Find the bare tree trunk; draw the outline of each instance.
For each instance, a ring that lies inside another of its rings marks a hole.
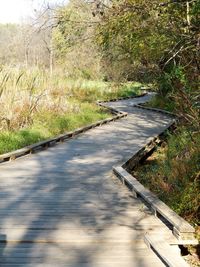
[[[53,47],[52,34],[51,32],[51,36],[50,39],[51,37],[50,44],[49,55],[49,59],[50,73],[51,77],[53,74],[53,57],[54,59]]]
[[[49,61],[50,69],[50,76],[54,75],[53,74],[53,61],[54,57],[53,42],[53,37],[52,39],[53,35],[53,30],[51,26],[50,29],[50,36],[49,51],[50,54],[49,57],[50,55],[49,59],[50,63]],[[51,23],[52,17],[52,10],[49,10],[48,17],[49,15],[49,20]]]
[[[187,6],[187,20],[188,28],[191,24],[190,17],[190,6],[188,0],[186,4]]]
[[[26,68],[28,68],[29,54],[29,49],[27,46],[25,49],[25,62]]]

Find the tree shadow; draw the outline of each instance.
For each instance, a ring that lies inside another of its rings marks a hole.
[[[0,168],[1,173],[0,186],[0,225],[3,233],[7,235],[7,247],[3,249],[0,258],[1,267],[6,261],[6,266],[34,264],[33,266],[49,264],[53,266],[114,266],[132,266],[133,262],[137,266],[149,266],[149,262],[158,264],[157,260],[142,243],[142,234],[147,227],[143,221],[152,216],[145,209],[139,210],[143,204],[138,199],[134,199],[128,189],[122,186],[120,182],[112,176],[112,166],[124,162],[146,144],[149,138],[160,133],[168,126],[171,121],[168,117],[160,114],[128,107],[123,103],[125,108],[129,110],[129,117],[120,120],[91,130],[75,138],[40,153],[22,158],[10,163],[3,164]],[[21,243],[9,243],[10,239]],[[157,227],[158,222],[152,227]],[[144,257],[145,253],[150,256]]]

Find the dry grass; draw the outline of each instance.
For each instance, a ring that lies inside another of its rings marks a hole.
[[[199,186],[200,176],[200,134],[192,133],[186,127],[178,129],[180,130],[175,134],[169,134],[167,142],[164,146],[160,147],[150,158],[148,158],[144,165],[140,166],[134,173],[142,183],[152,191],[156,193],[160,199],[161,199],[179,214],[186,219],[195,225],[200,225],[200,212],[199,208],[200,198],[200,190]]]
[[[110,115],[98,107],[94,103],[97,99],[106,100],[117,97],[133,95],[140,93],[140,84],[136,83],[132,84],[121,84],[107,83],[99,81],[74,80],[70,80],[62,73],[56,73],[51,77],[44,71],[36,69],[28,70],[5,68],[0,71],[0,131],[0,153],[4,153],[53,136],[78,127],[86,125],[97,120],[103,119]]]

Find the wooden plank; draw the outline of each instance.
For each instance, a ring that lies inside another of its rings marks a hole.
[[[156,264],[155,266],[163,267],[163,264],[157,265],[158,260],[155,260],[153,256],[151,257],[143,256],[139,254],[138,257],[134,256],[126,257],[121,257],[120,259],[120,256],[116,257],[95,257],[95,254],[88,253],[86,252],[83,254],[85,255],[77,264],[75,260],[75,265],[72,264],[72,260],[75,256],[78,260],[79,256],[77,253],[74,257],[71,254],[71,258],[66,256],[69,254],[67,252],[66,255],[59,258],[55,255],[54,257],[42,259],[43,258],[31,258],[31,256],[29,260],[27,258],[8,258],[8,260],[3,262],[0,262],[1,263],[1,267],[6,266],[8,266],[3,264],[15,264],[11,267],[16,266],[16,264],[21,264],[20,267],[23,266],[31,266],[27,264],[30,260],[36,266],[32,265],[35,267],[44,262],[44,259],[46,264],[54,264],[54,267],[59,266],[63,263],[64,264],[65,262],[66,266],[68,266],[73,267],[71,266],[80,267],[85,266],[89,267],[90,266],[94,267],[99,266],[103,267],[103,266],[107,267],[107,266],[111,267],[116,266],[120,267],[121,266],[127,266],[131,267],[138,266],[143,267],[150,266],[147,262],[151,262],[153,265],[150,265],[154,267],[154,262]],[[133,261],[137,262],[137,259],[139,262],[139,258],[141,262],[145,261],[146,264],[138,265],[133,265]],[[71,262],[71,265],[68,265],[68,262]]]
[[[73,215],[84,216],[86,217],[89,216],[97,217],[101,215],[106,215],[106,214],[111,216],[112,214],[117,213],[118,216],[123,215],[124,215],[124,211],[119,212],[121,211],[110,212],[109,209],[100,211],[96,211],[95,209],[91,210],[82,209],[78,210],[75,209],[71,210],[45,210],[31,211],[30,209],[29,213],[27,210],[5,211],[3,211],[0,213],[0,217],[10,217],[12,216],[16,218],[23,217],[35,217],[35,219],[45,217],[52,217],[52,218],[57,216],[59,217],[68,218]],[[126,213],[126,216],[130,215],[138,216],[140,213],[140,211],[136,212],[137,211],[131,211]]]
[[[129,253],[128,246],[121,244],[113,245],[115,244],[109,244],[101,248],[101,255],[99,255],[99,259],[101,259],[105,258],[104,253],[106,254],[108,249],[110,250],[110,255],[107,255],[107,258],[112,259],[116,259],[123,258],[125,261],[125,258],[131,258],[133,257],[132,253]],[[5,248],[4,257],[9,257],[10,253],[12,256],[12,258],[27,258],[25,259],[34,258],[41,258],[44,256],[44,252],[38,249],[37,248],[41,248],[45,246],[40,244],[37,244],[37,245],[35,249],[30,250],[32,249],[31,248],[30,246],[27,250],[25,248],[18,250],[14,248],[10,249]],[[77,252],[76,250],[69,250],[69,245],[67,246],[66,244],[65,249],[61,250],[55,247],[51,249],[52,250],[46,252],[45,255],[47,257],[51,260],[53,258],[59,258],[65,256],[65,258],[73,256],[73,257],[76,256]],[[137,257],[145,258],[145,256],[150,258],[154,258],[154,254],[146,254],[149,252],[147,246],[137,247],[135,249],[136,254],[137,252]],[[95,255],[95,248],[93,249],[90,245],[87,250],[87,254],[90,255]],[[115,251],[121,249],[121,253],[116,255]],[[124,246],[128,250],[124,251],[123,251]],[[31,251],[30,255],[26,255]],[[53,251],[55,254],[51,255]],[[66,252],[67,248],[68,250],[66,255]],[[87,245],[87,243],[84,244]]]
[[[150,248],[154,248],[153,249],[156,253],[168,267],[189,267],[189,266],[180,255],[177,254],[179,253],[175,253],[171,246],[166,243],[165,240],[160,238],[161,237],[157,237],[147,234],[145,236],[145,241]]]
[[[152,108],[145,106],[143,105],[145,104],[137,104],[133,106],[139,108],[147,110],[150,110],[151,111],[160,113],[165,114],[172,117],[178,118],[178,116],[171,112],[157,108]]]
[[[148,203],[152,206],[151,207],[157,211],[176,228],[179,232],[184,233],[190,233],[194,234],[195,233],[195,229],[187,222],[177,214],[173,211],[165,204],[160,200],[152,193],[141,184],[131,175],[125,170],[121,167],[114,167],[114,172],[119,176],[121,180],[127,182],[130,188],[135,191],[139,195]]]
[[[19,149],[13,152],[5,153],[7,154],[0,155],[0,160],[9,160],[10,158],[12,159],[16,159],[14,158],[21,156],[19,155],[24,155],[28,153],[30,153],[30,148],[26,147],[25,148]]]
[[[148,261],[147,259],[146,262],[139,265],[137,265],[133,260],[131,265],[130,262],[125,262],[122,264],[121,264],[122,262],[121,261],[115,262],[95,262],[95,265],[91,265],[92,263],[90,262],[86,263],[80,262],[75,265],[69,262],[54,264],[56,263],[42,263],[34,264],[36,263],[31,264],[27,263],[26,264],[16,263],[3,263],[5,264],[1,267],[53,267],[57,266],[62,267],[73,267],[71,266],[80,267],[87,267],[91,266],[100,267],[113,267],[113,263],[115,267],[122,267],[120,266],[127,267],[135,267],[137,266],[142,267],[146,267],[151,265],[148,265],[152,262],[153,266],[152,264],[151,266],[156,267],[163,267],[163,265],[156,263],[158,262],[149,261],[149,264],[147,263]],[[139,261],[142,262],[142,260]],[[135,262],[137,262],[136,260]]]
[[[68,230],[83,229],[86,231],[94,231],[99,232],[104,230],[104,227],[94,223],[93,224],[88,221],[88,226],[83,226],[77,222],[76,225],[74,222],[74,226],[70,225],[68,225],[65,221],[61,222],[59,220],[55,221],[52,221],[52,217],[51,220],[41,221],[31,221],[29,225],[21,223],[13,223],[11,224],[5,223],[5,226],[2,222],[0,229],[2,232],[6,230],[17,230],[24,229],[28,231],[31,230]],[[142,234],[143,232],[148,230],[152,230],[152,228],[159,230],[157,231],[161,231],[165,228],[163,227],[162,227],[158,224],[144,224],[142,225],[138,223],[134,225],[134,229],[135,229]],[[114,224],[114,226],[118,226],[116,225]]]
[[[90,243],[117,244],[128,244],[133,245],[137,242],[142,240],[143,236],[142,232],[138,233],[138,231],[133,231],[126,229],[126,231],[122,228],[118,227],[113,231],[103,231],[98,234],[95,230],[87,231],[83,229],[79,229],[61,230],[63,229],[55,230],[35,230],[15,229],[9,230],[6,234],[2,233],[0,236],[0,242],[17,242],[23,242],[44,243],[70,243],[74,242],[76,244],[85,243]]]

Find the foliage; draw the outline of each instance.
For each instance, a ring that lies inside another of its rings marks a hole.
[[[85,79],[101,79],[103,75],[102,76],[101,70],[100,59],[101,55],[99,54],[97,46],[94,41],[94,28],[96,25],[96,21],[92,14],[90,7],[85,1],[81,1],[73,0],[68,5],[56,11],[57,22],[57,26],[54,30],[53,35],[53,39],[55,50],[56,63],[62,66],[66,71],[69,77],[74,78],[81,77]]]
[[[145,79],[140,73],[144,72],[151,78],[158,90],[159,97],[163,99],[170,105],[174,107],[174,111],[180,115],[187,123],[194,124],[199,130],[200,82],[200,47],[199,40],[200,0],[188,1],[165,1],[161,2],[157,0],[152,1],[116,0],[105,10],[104,15],[101,19],[100,25],[97,29],[97,41],[102,49],[104,64],[108,66],[108,74],[110,78],[116,78],[116,73],[118,79]],[[150,76],[151,70],[153,69],[154,75]]]
[[[161,70],[166,70],[172,64],[177,64],[191,68],[196,72],[199,67],[199,49],[198,45],[199,25],[199,0],[193,1],[187,7],[187,1],[172,1],[160,3],[158,0],[150,1],[121,0],[119,1],[114,1],[106,11],[101,20],[101,24],[97,29],[97,40],[101,47],[106,59],[112,64],[113,62],[125,62],[131,67],[135,61],[139,61],[142,65],[157,64]]]

